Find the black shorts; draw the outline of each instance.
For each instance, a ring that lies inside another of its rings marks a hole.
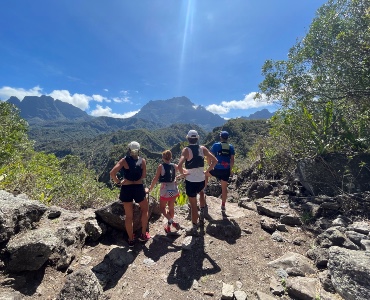
[[[188,197],[196,197],[196,195],[204,189],[205,185],[205,181],[197,182],[192,182],[185,180],[185,184],[186,194]]]
[[[227,181],[228,181],[231,173],[230,174],[230,169],[214,169],[209,172],[212,176],[213,176],[220,180]]]
[[[143,184],[134,184],[130,185],[122,185],[121,187],[119,199],[123,202],[132,202],[134,199],[136,203],[139,203],[144,200],[146,195],[145,191],[144,186]]]

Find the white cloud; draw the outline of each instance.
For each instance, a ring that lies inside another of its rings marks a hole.
[[[92,116],[106,116],[116,118],[127,118],[131,117],[137,113],[139,112],[139,110],[135,111],[129,112],[122,114],[113,113],[111,108],[107,106],[108,107],[102,107],[101,105],[97,105],[95,111],[94,109],[91,113]]]
[[[101,102],[109,100],[105,97],[100,95],[92,95],[93,100],[98,101],[96,102]]]
[[[125,95],[128,95],[129,93],[130,92],[126,90],[122,90],[122,91],[119,92],[123,94]]]
[[[119,98],[120,97],[117,97],[113,98],[113,101],[117,103],[131,103],[131,100],[130,102],[129,97]]]
[[[106,92],[110,91],[108,89],[104,89],[105,93]]]
[[[72,96],[68,90],[55,90],[49,94],[47,94],[55,99],[58,99],[64,102],[70,103],[71,104],[83,110],[85,110],[90,107],[89,106],[89,101],[93,99],[91,96],[88,96],[84,94],[79,94],[75,93]]]
[[[229,112],[230,110],[230,109],[221,105],[212,104],[207,106],[206,105],[206,109],[211,112],[215,114],[225,114]]]
[[[209,105],[205,108],[209,111],[213,113],[220,114],[224,114],[228,113],[231,109],[245,110],[253,108],[257,108],[269,106],[273,105],[273,103],[270,103],[265,100],[265,97],[262,97],[262,100],[255,100],[254,97],[256,94],[256,92],[252,92],[245,96],[243,100],[222,101],[220,105],[214,104]]]
[[[0,88],[0,99],[4,100],[8,100],[11,96],[15,96],[16,97],[20,100],[22,101],[25,96],[40,96],[43,94],[41,93],[42,89],[38,86],[34,87],[28,90],[26,90],[22,88],[14,88],[6,86]]]

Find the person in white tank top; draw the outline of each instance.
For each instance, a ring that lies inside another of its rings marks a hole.
[[[212,176],[209,172],[214,168],[217,163],[216,157],[204,146],[199,146],[198,144],[199,136],[196,130],[190,130],[187,135],[189,145],[182,150],[181,157],[178,164],[179,173],[185,176],[185,187],[187,196],[188,196],[191,209],[192,227],[187,230],[187,235],[196,235],[198,228],[198,217],[201,224],[205,223],[204,222],[205,209],[207,207],[204,193],[205,181],[205,176]],[[204,160],[205,156],[211,163],[207,169],[208,170],[204,170]],[[201,217],[199,217],[197,205],[197,195],[199,194]],[[185,163],[185,171],[183,166]]]

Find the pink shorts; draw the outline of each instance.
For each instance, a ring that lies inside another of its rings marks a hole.
[[[175,182],[163,182],[165,183],[161,183],[160,192],[160,200],[163,201],[168,201],[179,196],[179,193],[177,185]]]

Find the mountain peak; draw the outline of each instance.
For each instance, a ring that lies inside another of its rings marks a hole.
[[[223,118],[208,111],[203,106],[196,106],[188,97],[183,96],[181,97],[176,97],[165,100],[152,100],[142,107],[142,109],[134,116],[143,119],[159,123],[167,126],[178,123],[193,123],[198,125],[206,130],[211,130],[215,127],[223,125],[226,122]]]

